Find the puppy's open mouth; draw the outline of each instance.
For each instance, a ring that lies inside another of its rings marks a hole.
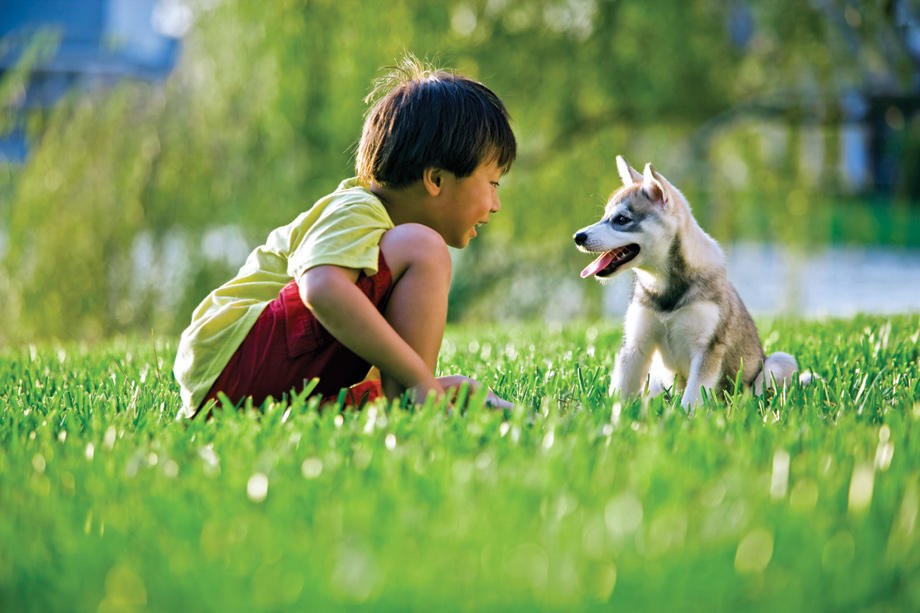
[[[605,252],[598,257],[586,267],[582,270],[580,274],[582,278],[586,278],[590,276],[595,276],[603,278],[611,276],[625,263],[633,259],[638,255],[640,248],[638,244],[630,244],[625,246]]]

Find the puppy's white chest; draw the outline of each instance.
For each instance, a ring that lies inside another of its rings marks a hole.
[[[656,343],[666,366],[686,377],[693,357],[706,349],[709,345],[719,322],[719,310],[717,305],[711,302],[700,302],[689,305],[671,313],[662,313],[657,315],[659,322]]]

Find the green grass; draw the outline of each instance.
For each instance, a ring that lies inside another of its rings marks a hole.
[[[373,610],[574,609],[917,610],[920,606],[920,365],[920,316],[817,322],[774,321],[760,325],[768,350],[787,349],[824,378],[815,385],[763,400],[746,396],[708,401],[692,419],[666,398],[622,404],[606,397],[607,379],[621,335],[617,321],[546,329],[543,325],[450,328],[442,352],[442,371],[467,373],[488,382],[520,407],[510,416],[483,408],[478,397],[464,414],[435,407],[319,413],[310,399],[188,423],[174,420],[178,391],[169,373],[175,342],[142,340],[100,345],[7,349],[0,359],[0,611],[352,609],[362,605]]]

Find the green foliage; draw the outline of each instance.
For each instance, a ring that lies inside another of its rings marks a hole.
[[[746,395],[710,400],[690,419],[673,398],[621,403],[606,396],[608,375],[621,332],[614,322],[549,329],[539,325],[448,328],[440,371],[472,373],[518,405],[510,414],[483,409],[481,393],[464,413],[430,405],[414,410],[376,406],[361,412],[318,411],[314,400],[301,398],[205,421],[175,421],[179,394],[168,372],[174,341],[113,341],[100,346],[49,345],[5,351],[0,358],[0,597],[4,610],[31,611],[136,609],[279,610],[338,610],[363,604],[377,610],[508,610],[863,609],[913,610],[920,606],[920,544],[916,522],[920,503],[920,352],[920,317],[819,322],[781,321],[761,325],[768,351],[789,350],[823,379],[762,400]]]
[[[835,237],[829,227],[800,223],[808,210],[836,215],[831,204],[841,190],[836,169],[840,145],[832,130],[823,131],[815,154],[809,130],[840,120],[839,98],[871,72],[908,89],[912,68],[899,31],[882,8],[836,3],[766,2],[727,6],[713,1],[469,0],[434,3],[413,0],[372,7],[363,2],[290,0],[270,3],[227,1],[190,3],[196,22],[184,41],[181,63],[164,85],[124,82],[110,90],[71,95],[54,109],[29,117],[34,146],[22,169],[0,168],[0,288],[7,299],[0,304],[0,343],[42,337],[91,339],[136,330],[179,331],[200,299],[241,265],[248,251],[353,172],[351,159],[365,109],[362,99],[382,66],[393,63],[407,50],[486,82],[507,102],[520,143],[520,157],[503,188],[504,209],[480,240],[492,251],[525,245],[551,259],[569,258],[571,231],[593,220],[616,183],[612,157],[622,152],[638,166],[649,160],[686,191],[705,225],[721,240],[754,234],[757,239],[812,244],[809,226],[821,241]],[[0,89],[0,104],[11,106],[33,56],[26,56],[20,70],[7,74]],[[903,125],[902,155],[917,157],[917,121]],[[750,37],[734,41],[731,23],[749,21]]]
[[[0,107],[5,111],[13,108],[22,103],[25,96],[30,74],[34,67],[51,56],[58,43],[58,37],[49,31],[41,30],[21,48],[21,53],[15,66],[6,70],[0,83]],[[16,115],[11,112],[4,112],[0,117],[0,135],[5,135],[15,128],[14,119]],[[0,39],[0,57],[5,56],[11,52],[14,42],[19,42],[10,38]]]

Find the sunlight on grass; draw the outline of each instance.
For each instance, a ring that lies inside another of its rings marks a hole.
[[[919,316],[816,322],[774,321],[761,327],[822,379],[760,399],[744,393],[706,400],[692,419],[682,413],[676,397],[624,401],[607,397],[608,377],[621,333],[617,322],[558,326],[529,325],[449,327],[440,365],[442,373],[466,373],[485,382],[517,406],[512,412],[490,410],[477,393],[463,411],[430,402],[414,409],[379,401],[362,412],[321,411],[310,397],[269,403],[260,410],[226,411],[208,422],[175,420],[179,393],[173,381],[152,375],[173,355],[174,343],[121,340],[94,347],[49,345],[7,350],[0,358],[0,509],[0,589],[9,610],[242,609],[346,609],[362,603],[376,610],[403,610],[408,601],[424,609],[575,610],[610,605],[627,610],[681,610],[689,603],[717,607],[852,609],[876,602],[894,610],[920,607],[920,461]]]

